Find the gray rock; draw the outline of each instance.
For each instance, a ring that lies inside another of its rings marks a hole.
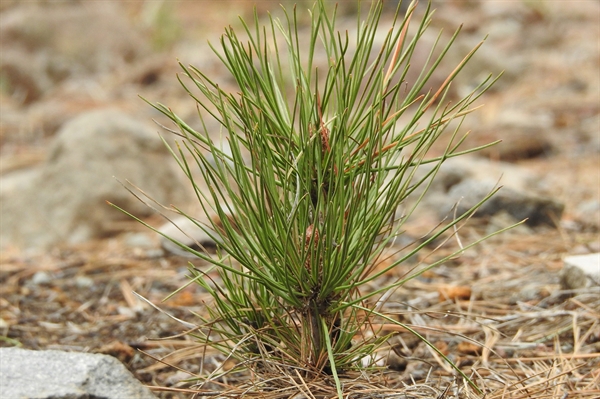
[[[75,285],[79,288],[89,288],[93,286],[95,281],[91,278],[84,276],[78,276],[76,277],[75,278]]]
[[[56,4],[46,5],[30,4],[26,7],[13,7],[0,15],[0,43],[3,49],[11,47],[46,55],[45,60],[39,60],[52,79],[59,81],[70,75],[82,72],[105,72],[121,66],[150,52],[150,44],[141,33],[134,29],[133,24],[127,18],[127,14],[117,2],[86,2],[82,4],[71,2],[52,2]]]
[[[28,168],[26,169],[20,169],[4,174],[0,175],[0,201],[6,200],[11,196],[21,191],[28,189],[35,181],[38,177],[39,171],[34,168]]]
[[[545,133],[543,129],[531,128],[500,128],[503,141],[500,145],[489,147],[481,151],[476,154],[490,159],[500,160],[506,162],[514,162],[520,160],[547,156],[552,154],[554,147]],[[494,132],[497,136],[500,132]]]
[[[544,131],[552,128],[554,122],[554,118],[551,112],[545,109],[543,109],[532,111],[522,107],[507,107],[498,112],[496,123],[497,128],[502,128],[503,131],[499,137],[504,137],[504,129],[509,129],[509,135],[510,133],[510,129],[520,129],[533,131],[537,131],[537,134],[543,134]]]
[[[447,160],[441,167],[435,178],[431,188],[437,194],[444,193],[448,193],[453,186],[458,184],[465,180],[470,179],[481,181],[488,180],[496,182],[500,185],[506,186],[519,191],[527,189],[532,191],[541,192],[543,185],[542,179],[538,176],[521,167],[505,162],[494,162],[472,155],[465,155]],[[416,173],[417,178],[424,176],[427,173],[436,165],[432,164],[427,164],[419,167]]]
[[[586,227],[597,228],[600,226],[600,201],[596,200],[590,200],[582,203],[578,205],[575,211],[575,219],[582,225]]]
[[[39,99],[45,91],[49,90],[52,86],[52,82],[43,67],[39,61],[40,56],[35,56],[19,50],[9,48],[2,51],[2,56],[0,59],[0,72],[6,86],[7,91],[21,103],[28,104]]]
[[[0,390],[3,398],[52,399],[50,398],[81,399],[95,398],[100,399],[153,399],[157,398],[148,388],[143,386],[116,358],[110,356],[98,354],[74,353],[50,350],[46,351],[35,351],[16,348],[0,348]]]
[[[52,278],[49,273],[48,273],[44,271],[40,271],[35,273],[31,279],[31,283],[34,285],[42,285],[49,284],[52,280]]]
[[[172,157],[154,130],[119,111],[107,109],[84,113],[64,125],[59,131],[50,151],[50,155],[37,176],[28,187],[22,187],[11,195],[3,196],[3,206],[0,210],[3,223],[0,236],[3,245],[10,243],[22,247],[45,247],[61,242],[77,243],[116,232],[115,222],[130,218],[108,205],[109,201],[135,215],[142,217],[150,214],[151,210],[125,189],[119,182],[129,181],[142,189],[158,202],[169,204],[183,201],[187,192],[181,186]]]
[[[585,288],[593,285],[600,286],[600,253],[593,253],[595,254],[590,254],[564,257],[564,266],[560,276],[561,287],[565,289],[576,289]]]
[[[516,190],[508,187],[502,187],[498,192],[482,205],[476,213],[480,216],[490,216],[504,211],[517,220],[527,219],[527,225],[536,226],[543,224],[553,226],[560,220],[564,209],[564,205],[550,198]],[[475,205],[494,189],[496,182],[488,180],[467,179],[453,186],[448,193],[448,199],[452,204],[458,203],[458,214],[462,214]]]
[[[518,223],[520,221],[505,211],[500,211],[489,218],[488,224],[486,227],[486,234],[491,234],[499,230]],[[521,235],[527,235],[533,233],[533,229],[525,224],[520,224],[511,229],[512,233],[517,233]]]
[[[493,162],[472,156],[462,156],[448,161],[441,167],[422,203],[424,209],[437,212],[440,217],[451,216],[453,207],[458,203],[457,212],[458,216],[479,202],[497,186],[502,186],[499,192],[479,208],[477,216],[491,216],[504,212],[518,221],[528,218],[527,224],[531,226],[544,225],[554,226],[560,219],[565,205],[546,194],[543,179],[529,172],[518,166],[501,162]],[[423,175],[434,166],[428,165],[422,165],[416,173],[417,178]]]

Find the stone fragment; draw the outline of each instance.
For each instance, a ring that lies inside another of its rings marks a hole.
[[[600,253],[594,253],[585,255],[569,256],[564,258],[564,266],[560,276],[561,287],[564,289],[579,289],[591,286],[596,286],[600,285]]]
[[[134,377],[118,360],[111,356],[97,354],[66,352],[52,350],[42,351],[35,351],[16,348],[0,348],[0,390],[2,398],[52,399],[56,398],[83,399],[93,398],[98,399],[156,399],[155,395],[138,381]]]
[[[596,200],[590,200],[582,203],[578,205],[574,213],[575,220],[585,227],[592,228],[596,228],[600,227],[600,201]]]

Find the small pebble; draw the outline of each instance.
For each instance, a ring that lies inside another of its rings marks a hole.
[[[168,386],[174,386],[178,384],[183,380],[190,378],[190,373],[188,373],[183,371],[179,371],[169,376],[165,382],[167,387]]]
[[[564,267],[561,273],[561,285],[563,289],[578,289],[587,287],[593,284],[600,285],[600,253],[595,253],[593,254],[569,256],[564,259]]]
[[[133,318],[137,315],[136,314],[135,310],[129,307],[121,306],[120,305],[117,309],[119,315],[121,315],[125,316],[129,318]]]
[[[35,285],[43,285],[48,284],[50,283],[52,279],[49,273],[42,271],[40,271],[35,273],[31,279],[31,283]]]
[[[77,276],[75,279],[75,283],[78,288],[88,288],[94,285],[94,281],[90,278],[85,276]]]

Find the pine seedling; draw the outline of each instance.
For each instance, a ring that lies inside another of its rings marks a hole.
[[[340,398],[344,393],[343,376],[373,368],[377,350],[389,337],[383,326],[402,326],[435,348],[415,331],[384,312],[382,300],[407,281],[447,260],[449,256],[375,289],[373,282],[410,258],[446,232],[460,227],[487,198],[465,213],[438,227],[428,238],[400,256],[382,262],[382,255],[402,233],[403,227],[445,160],[480,149],[458,150],[466,136],[458,134],[463,118],[475,109],[473,103],[495,82],[491,75],[469,94],[451,103],[447,98],[451,83],[479,47],[480,43],[459,62],[440,86],[427,91],[430,78],[457,38],[459,28],[438,53],[432,48],[426,64],[413,82],[407,78],[413,55],[433,16],[429,4],[419,19],[413,2],[402,16],[398,10],[387,28],[382,25],[382,3],[374,0],[366,16],[358,14],[356,35],[336,30],[336,9],[328,9],[322,0],[317,0],[309,14],[310,26],[301,28],[297,10],[285,11],[283,20],[270,16],[264,27],[257,14],[252,24],[242,23],[241,34],[229,27],[214,50],[236,85],[231,92],[195,67],[182,65],[181,84],[198,106],[200,120],[215,118],[221,129],[220,133],[196,130],[161,103],[154,106],[174,122],[180,140],[171,151],[190,182],[205,213],[219,216],[207,227],[193,216],[176,208],[219,244],[217,257],[172,240],[180,247],[215,266],[221,282],[217,285],[204,270],[190,266],[191,279],[209,293],[213,300],[194,335],[202,342],[212,346],[265,378],[285,374],[284,383],[330,377]],[[441,155],[429,156],[433,144],[445,139],[445,151]],[[399,216],[398,210],[410,195],[418,200]],[[425,176],[416,177],[415,171],[423,164],[435,164]],[[461,247],[454,257],[476,243]],[[470,384],[475,385],[456,368]]]

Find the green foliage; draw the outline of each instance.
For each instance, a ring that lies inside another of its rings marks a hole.
[[[478,206],[437,229],[427,240],[381,268],[381,255],[402,232],[402,226],[415,208],[408,208],[401,217],[396,212],[408,197],[426,189],[444,160],[470,151],[457,150],[467,135],[459,136],[459,127],[447,129],[453,120],[460,120],[473,109],[472,104],[494,82],[490,77],[466,97],[450,103],[446,98],[451,83],[477,48],[465,56],[439,88],[422,95],[430,78],[458,35],[459,29],[435,57],[434,49],[415,82],[406,80],[412,56],[432,17],[428,6],[418,22],[413,3],[403,17],[396,15],[389,28],[379,27],[383,6],[376,0],[363,20],[359,14],[356,34],[336,31],[336,9],[329,10],[318,0],[310,13],[310,27],[300,32],[296,9],[286,12],[283,22],[270,16],[267,26],[262,26],[258,17],[240,33],[228,27],[215,51],[236,84],[231,93],[196,68],[182,65],[184,78],[179,81],[197,103],[202,123],[207,115],[219,121],[221,135],[195,130],[164,105],[155,105],[177,125],[181,142],[172,152],[189,179],[205,212],[220,217],[209,227],[178,209],[219,243],[220,253],[215,257],[177,243],[181,247],[216,266],[223,284],[215,284],[205,272],[191,266],[192,279],[210,293],[215,302],[208,307],[209,314],[195,336],[256,370],[267,370],[273,365],[290,367],[290,375],[314,376],[332,375],[341,394],[340,373],[370,367],[362,363],[389,337],[377,327],[386,324],[403,325],[382,313],[379,303],[381,297],[445,259],[377,289],[370,288],[374,280],[398,266],[449,229],[456,228],[470,216]],[[445,139],[446,151],[440,156],[427,156],[434,142]],[[415,178],[416,169],[427,162],[437,165],[425,177]],[[377,36],[386,31],[383,41]]]

